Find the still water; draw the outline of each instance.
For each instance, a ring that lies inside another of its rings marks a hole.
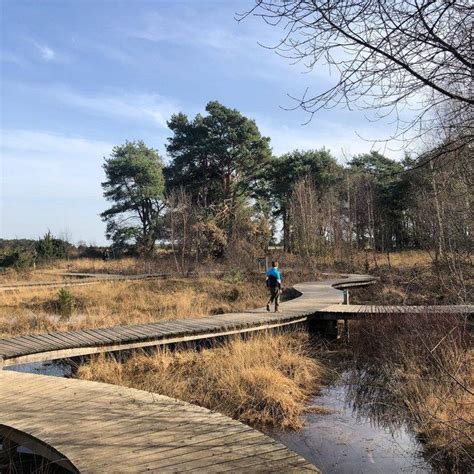
[[[17,372],[27,373],[60,377],[71,377],[73,374],[77,365],[67,361],[49,361],[47,362],[39,362],[14,365],[7,367],[3,370],[11,370]]]
[[[433,471],[423,458],[420,444],[403,423],[396,428],[383,426],[366,414],[367,410],[361,415],[349,398],[348,384],[344,382],[347,376],[343,376],[336,384],[323,390],[320,396],[314,397],[310,404],[330,410],[329,414],[308,413],[305,417],[305,426],[301,431],[272,432],[268,434],[301,455],[321,469],[325,473],[351,474],[358,473],[425,473]]]

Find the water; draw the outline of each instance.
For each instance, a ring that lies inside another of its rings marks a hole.
[[[4,370],[11,370],[17,372],[27,373],[60,377],[71,377],[74,373],[75,369],[78,365],[67,361],[58,360],[58,361],[37,362],[14,365],[5,368]]]
[[[299,432],[289,431],[268,433],[273,437],[304,457],[318,467],[325,473],[351,474],[360,473],[425,473],[433,471],[423,458],[420,445],[408,428],[402,424],[396,428],[383,426],[369,416],[362,416],[357,409],[353,409],[347,401],[348,393],[348,385],[344,383],[344,376],[338,383],[325,389],[321,395],[313,398],[310,404],[330,410],[329,414],[308,413],[305,417],[305,427]]]

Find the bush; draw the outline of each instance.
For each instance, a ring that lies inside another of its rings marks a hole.
[[[41,261],[50,261],[62,258],[66,258],[67,256],[68,249],[70,245],[67,241],[54,237],[49,230],[45,235],[36,242],[35,248],[38,260]]]
[[[14,268],[18,270],[28,268],[32,266],[34,262],[34,257],[30,252],[21,250],[15,250],[8,253],[0,256],[0,268]]]
[[[57,305],[60,315],[61,313],[61,318],[68,319],[72,314],[74,303],[73,297],[70,292],[67,288],[62,288],[58,291],[57,300]]]
[[[113,383],[150,391],[177,398],[215,410],[248,424],[260,427],[267,425],[277,428],[299,429],[302,425],[301,416],[311,395],[316,392],[325,373],[324,366],[311,356],[311,348],[308,336],[302,333],[287,334],[265,334],[253,335],[246,340],[236,337],[221,345],[199,351],[191,349],[185,349],[174,352],[167,349],[158,349],[154,355],[136,354],[122,364],[116,359],[100,356],[79,367],[78,376],[84,379]]]

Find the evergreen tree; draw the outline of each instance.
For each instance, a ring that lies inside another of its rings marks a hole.
[[[166,181],[168,190],[184,188],[191,198],[193,203],[197,204],[203,209],[203,213],[214,218],[219,226],[225,229],[228,235],[232,234],[237,209],[247,204],[249,198],[256,197],[266,163],[270,161],[271,151],[268,138],[262,137],[255,122],[242,115],[239,111],[225,107],[217,101],[207,103],[206,109],[207,115],[203,116],[199,114],[191,120],[185,115],[181,113],[172,116],[168,124],[174,135],[168,139],[167,151],[173,160],[165,170]]]
[[[299,180],[304,177],[308,177],[315,188],[318,199],[322,198],[323,194],[340,181],[342,173],[342,168],[327,149],[302,151],[297,150],[273,159],[267,170],[268,187],[273,205],[275,216],[282,218],[283,228],[283,238],[285,250],[290,250],[289,228],[290,218],[289,212],[290,210],[290,199],[294,189]]]
[[[106,181],[102,183],[105,198],[114,204],[100,215],[107,224],[107,238],[112,239],[116,246],[121,247],[132,243],[140,253],[150,253],[153,249],[161,227],[161,212],[164,206],[162,201],[164,192],[163,164],[160,156],[156,151],[146,146],[143,141],[126,142],[123,146],[114,147],[110,157],[106,159],[103,166],[106,176]]]

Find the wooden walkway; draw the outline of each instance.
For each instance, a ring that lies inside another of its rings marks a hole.
[[[318,471],[310,463],[284,446],[250,427],[224,416],[196,406],[147,392],[87,381],[49,377],[4,370],[0,372],[0,434],[13,442],[29,447],[72,472],[183,472],[195,470],[206,472],[244,471],[259,472],[293,472]],[[341,292],[332,288],[332,282],[319,283],[303,284],[296,288],[303,294],[298,298],[280,305],[282,312],[277,314],[260,309],[245,313],[221,315],[205,318],[152,324],[25,336],[0,340],[0,365],[6,366],[20,363],[61,358],[136,347],[144,347],[284,326],[303,322],[318,309],[341,300]]]
[[[94,382],[21,373],[3,370],[0,374],[0,433],[15,441],[37,450],[47,458],[70,471],[83,473],[178,472],[196,471],[209,472],[310,472],[319,471],[306,460],[264,434],[228,417],[188,403],[143,391]],[[25,441],[23,432],[35,438]],[[41,446],[35,439],[47,444]]]
[[[113,274],[97,273],[99,274],[72,272],[56,272],[54,273],[47,273],[51,276],[63,278],[61,280],[55,281],[34,281],[19,283],[8,283],[0,284],[0,293],[5,292],[19,291],[25,289],[48,288],[58,288],[74,286],[81,286],[95,284],[103,282],[126,281],[162,279],[180,276],[170,273],[138,274],[133,275]]]
[[[147,392],[100,383],[0,370],[0,435],[33,448],[50,460],[73,472],[184,472],[189,471],[216,472],[301,472],[318,470],[304,459],[265,435],[241,423],[219,414],[187,403]],[[267,313],[264,308],[241,313],[149,324],[24,336],[0,340],[0,367],[23,363],[167,344],[267,329],[303,323],[311,317],[323,318],[325,314],[337,314],[343,318],[342,293],[338,289],[374,283],[374,278],[349,274],[349,278],[300,284],[295,286],[302,296],[281,304],[281,313]]]
[[[474,314],[474,306],[470,305],[447,305],[425,306],[404,306],[382,305],[342,305],[341,304],[328,306],[322,311],[318,313],[318,318],[324,320],[357,319],[363,317],[393,314],[408,314],[412,315],[417,314],[433,315],[446,314],[465,314],[470,315]]]
[[[209,317],[105,328],[20,336],[7,339],[0,339],[0,367],[25,363],[68,358],[99,353],[133,349],[219,337],[240,333],[277,328],[306,322],[309,317],[328,306],[342,301],[342,293],[333,287],[374,283],[374,278],[367,276],[352,276],[346,279],[330,280],[296,285],[295,289],[301,293],[300,297],[281,304],[279,313],[269,313],[263,308],[243,313],[223,314]]]

